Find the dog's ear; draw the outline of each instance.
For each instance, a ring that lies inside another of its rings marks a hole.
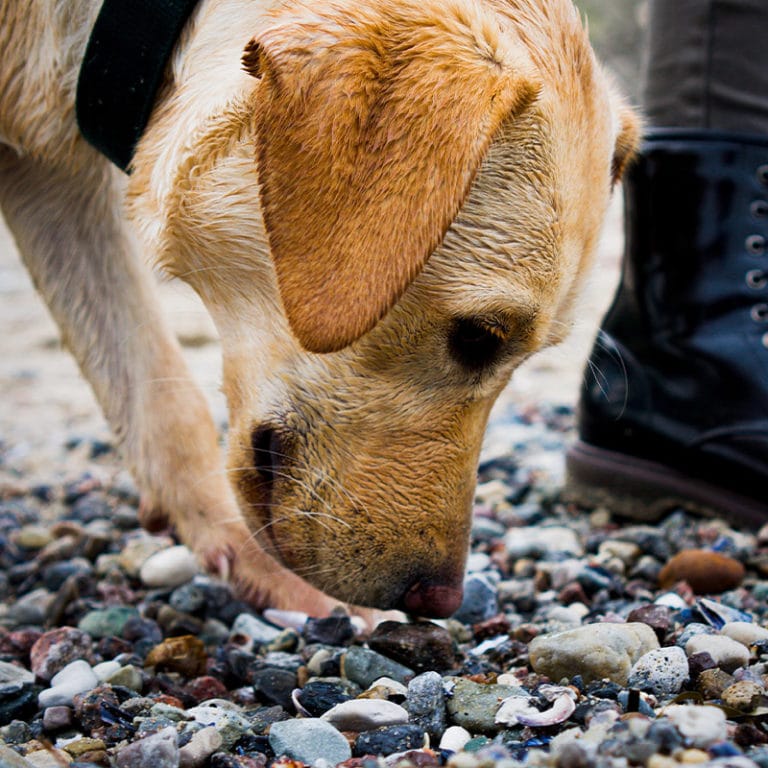
[[[385,6],[374,19],[357,10],[353,2],[332,18],[320,18],[320,11],[304,3],[295,21],[282,19],[249,45],[244,66],[261,78],[257,90],[258,163],[262,208],[283,304],[292,330],[305,349],[321,353],[341,349],[371,329],[391,307],[422,268],[458,212],[497,128],[504,119],[524,109],[539,93],[529,65],[504,38],[496,21],[477,17],[476,5],[460,0],[416,0]]]
[[[632,162],[639,147],[642,130],[642,122],[640,116],[625,103],[620,102],[617,109],[617,116],[619,128],[615,146],[612,164],[612,181],[614,185],[619,181],[628,165]]]

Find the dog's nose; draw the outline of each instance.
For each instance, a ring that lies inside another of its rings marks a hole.
[[[427,582],[417,582],[406,593],[403,600],[403,607],[409,613],[424,617],[439,618],[445,618],[450,616],[460,607],[463,597],[463,590],[461,584],[455,585],[436,584]]]

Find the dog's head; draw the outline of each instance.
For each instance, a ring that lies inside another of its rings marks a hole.
[[[595,247],[610,192],[633,149],[639,128],[595,61],[571,2],[505,0],[336,0],[281,3],[243,52],[244,83],[227,108],[210,119],[166,201],[161,241],[166,266],[189,281],[206,301],[221,331],[224,353],[224,387],[231,409],[229,471],[251,528],[285,563],[318,587],[350,602],[386,607],[401,606],[422,615],[449,615],[460,602],[478,454],[490,407],[517,365],[538,349],[563,339],[579,284]]]

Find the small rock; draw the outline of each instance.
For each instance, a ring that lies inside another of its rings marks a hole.
[[[0,765],[3,768],[31,768],[32,764],[13,749],[1,743],[0,744]]]
[[[672,626],[672,612],[667,606],[650,604],[637,608],[630,612],[627,618],[627,623],[638,622],[646,624],[652,628],[656,634],[661,643]]]
[[[727,623],[721,628],[721,634],[739,642],[748,647],[758,642],[764,642],[768,641],[768,629],[750,622],[735,621]]]
[[[648,625],[640,623],[621,624],[604,623],[587,625],[557,633],[539,636],[533,639],[529,645],[530,663],[537,673],[546,675],[554,681],[581,675],[585,682],[607,678],[621,685],[626,685],[631,666],[642,656],[658,647],[658,641],[654,632]]]
[[[179,749],[179,768],[199,768],[204,765],[215,752],[220,749],[223,743],[222,737],[217,731],[215,727],[209,726],[195,732],[189,742]]]
[[[441,751],[460,752],[471,739],[471,734],[465,729],[460,726],[450,726],[444,732],[439,742],[439,748]]]
[[[130,606],[115,606],[106,609],[90,611],[78,622],[78,629],[96,639],[113,636],[120,637],[128,621],[139,616],[138,610]]]
[[[706,700],[719,699],[722,697],[723,691],[733,684],[735,680],[732,675],[718,668],[713,668],[702,671],[698,676],[696,684],[696,688]]]
[[[680,552],[668,561],[659,574],[659,586],[663,589],[668,589],[678,582],[683,581],[687,582],[696,594],[718,594],[737,587],[744,579],[745,569],[742,563],[728,556],[708,550],[696,549],[689,549]]]
[[[461,726],[473,733],[490,734],[496,734],[501,726],[495,722],[495,717],[504,699],[517,695],[525,695],[526,691],[519,687],[493,684],[485,685],[461,678],[448,678],[452,686],[447,698],[446,707],[453,724]]]
[[[447,630],[431,622],[422,622],[408,624],[391,621],[384,621],[376,627],[367,642],[371,649],[412,669],[418,673],[430,670],[442,671],[452,669],[456,663],[456,652],[452,637]]]
[[[164,549],[149,556],[141,566],[139,575],[142,582],[150,588],[168,588],[177,587],[192,580],[199,571],[199,565],[193,553],[185,545],[178,545]]]
[[[116,768],[165,768],[178,768],[180,760],[180,751],[178,747],[176,731],[174,727],[167,727],[118,749],[115,758],[115,764]]]
[[[88,663],[83,660],[77,660],[70,663],[56,674],[50,681],[52,687],[41,692],[38,698],[40,707],[44,708],[52,706],[71,705],[75,695],[94,688],[99,684],[99,680]]]
[[[420,749],[424,747],[425,737],[425,731],[418,726],[410,724],[385,726],[374,730],[369,730],[359,734],[355,742],[354,754],[361,757],[365,755],[390,755],[414,749]]]
[[[733,639],[720,635],[706,635],[702,634],[691,637],[685,645],[686,654],[690,656],[697,653],[706,652],[710,654],[718,667],[726,671],[731,672],[740,667],[748,665],[750,658],[750,652],[745,646]]]
[[[273,723],[269,731],[269,744],[277,757],[285,756],[312,766],[319,759],[325,760],[333,766],[351,758],[351,749],[345,737],[329,723],[321,719],[307,718],[281,721]]]
[[[47,681],[68,664],[77,659],[91,659],[92,640],[90,636],[78,629],[70,627],[62,627],[45,633],[35,642],[30,651],[31,670],[39,678]]]
[[[530,557],[539,558],[557,553],[578,556],[583,555],[583,548],[575,532],[569,528],[556,526],[547,527],[532,526],[520,528],[511,528],[505,536],[505,545],[509,559],[517,559]]]
[[[739,711],[747,713],[753,711],[761,702],[765,691],[763,687],[751,681],[739,681],[728,687],[722,693],[722,698],[723,704]]]
[[[635,663],[631,669],[627,683],[628,687],[636,689],[648,691],[657,696],[669,695],[678,693],[689,678],[689,666],[687,657],[683,649],[676,646],[654,649],[640,657]]]
[[[498,613],[498,591],[496,587],[490,580],[486,574],[478,573],[468,575],[464,582],[464,593],[461,605],[451,618],[465,624],[475,624],[485,621]]]
[[[198,723],[204,726],[214,726],[222,740],[223,749],[231,749],[237,741],[245,735],[253,733],[251,721],[245,717],[234,704],[227,701],[221,701],[221,706],[216,706],[211,702],[186,710],[186,715],[182,710],[181,717],[192,717]]]
[[[302,632],[307,643],[315,643],[333,646],[345,646],[354,638],[354,628],[349,616],[341,615],[322,618],[308,618],[304,625]]]
[[[428,733],[432,739],[438,740],[446,727],[445,693],[441,676],[432,670],[415,677],[408,685],[407,694],[407,707],[410,722],[418,726]]]
[[[297,675],[290,670],[270,667],[253,672],[251,679],[254,690],[260,700],[269,705],[277,704],[286,709],[292,709],[292,692],[298,686]]]
[[[711,706],[685,705],[669,705],[663,711],[665,716],[674,724],[690,746],[697,748],[705,748],[716,742],[725,740],[727,736],[726,716],[722,710]]]
[[[321,680],[314,680],[307,683],[297,695],[300,704],[311,716],[317,718],[340,703],[350,700],[352,697],[344,687],[336,682]]]
[[[369,731],[383,726],[408,724],[408,711],[394,702],[380,699],[354,699],[338,704],[324,714],[322,720],[329,722],[340,731]]]
[[[74,721],[72,708],[68,706],[60,705],[45,708],[43,715],[43,726],[46,731],[50,732],[70,727]]]
[[[176,672],[190,678],[197,677],[203,674],[206,669],[207,657],[203,643],[200,639],[191,635],[182,636],[169,638],[152,648],[146,657],[145,666],[155,666],[160,670],[166,670]]]
[[[173,539],[166,536],[154,536],[141,532],[136,538],[132,538],[123,546],[118,559],[119,564],[129,576],[138,577],[142,566],[150,556],[174,545]]]
[[[412,669],[389,659],[374,651],[357,646],[351,646],[342,658],[342,675],[356,683],[364,689],[368,688],[376,679],[383,677],[389,677],[400,682],[405,683],[415,675]]]
[[[35,679],[35,675],[30,671],[16,664],[0,661],[0,687],[16,683],[33,683]]]
[[[266,645],[276,639],[279,635],[281,630],[267,623],[248,613],[241,613],[235,620],[232,625],[230,636],[230,640],[238,642],[239,645],[244,645],[248,651],[254,646]],[[239,641],[239,638],[246,638],[248,642],[244,644]]]

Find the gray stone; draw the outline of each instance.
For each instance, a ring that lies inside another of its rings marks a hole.
[[[281,721],[272,724],[269,733],[269,743],[277,757],[286,756],[310,765],[321,759],[327,760],[332,766],[351,758],[351,749],[345,737],[329,723],[320,719],[306,718]]]
[[[357,646],[352,646],[342,658],[342,675],[366,689],[376,680],[382,677],[388,677],[400,682],[405,683],[414,676],[413,670],[386,657],[374,651]]]
[[[158,768],[178,768],[180,759],[176,730],[172,727],[167,727],[142,739],[133,742],[119,749],[115,757],[115,764],[116,768]]]
[[[280,634],[281,630],[267,623],[248,613],[242,613],[233,621],[230,638],[247,638],[249,647],[256,645],[265,645],[275,640]]]
[[[502,727],[495,722],[495,716],[504,699],[511,696],[528,694],[525,690],[516,686],[479,684],[462,678],[447,678],[448,693],[447,702],[447,710],[453,724],[461,726],[472,733],[495,734]]]
[[[445,695],[442,678],[437,672],[429,671],[414,678],[408,685],[407,700],[406,704],[410,722],[419,726],[425,730],[436,743],[446,727]]]
[[[206,764],[211,755],[215,753],[223,744],[222,738],[214,726],[209,726],[195,732],[189,742],[179,749],[179,768],[199,768]]]
[[[4,686],[13,683],[34,683],[35,676],[32,672],[12,663],[0,661],[0,686]]]
[[[464,593],[461,605],[452,618],[457,621],[467,624],[479,623],[492,617],[498,613],[498,589],[488,578],[485,574],[470,574],[464,581]]]
[[[589,624],[584,626],[534,638],[529,647],[531,665],[537,673],[546,675],[554,681],[581,675],[585,682],[607,679],[625,686],[632,666],[643,655],[659,647],[657,636],[648,625],[635,622],[626,624],[612,623]]]
[[[627,685],[632,688],[648,691],[657,696],[677,694],[689,678],[689,668],[687,656],[683,650],[676,646],[654,649],[640,657],[633,666],[630,672]]]
[[[236,706],[227,702],[227,706],[202,705],[188,709],[185,716],[192,717],[197,722],[206,726],[214,726],[221,737],[224,749],[230,749],[243,735],[252,733],[250,721],[240,712]]]

